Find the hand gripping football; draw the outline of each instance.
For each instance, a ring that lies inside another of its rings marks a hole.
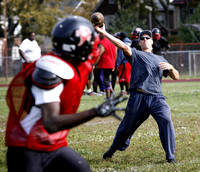
[[[100,25],[104,23],[104,18],[103,14],[99,12],[96,12],[92,14],[91,17],[91,23],[95,26]]]

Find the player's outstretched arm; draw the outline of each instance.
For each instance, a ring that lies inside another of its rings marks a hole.
[[[116,106],[127,99],[127,97],[122,97],[121,93],[120,95],[116,97],[112,97],[108,99],[100,105],[96,107],[89,110],[88,110],[74,114],[70,114],[62,115],[59,114],[60,110],[60,106],[59,102],[54,102],[40,105],[40,107],[42,111],[42,121],[45,128],[49,133],[53,133],[62,130],[72,128],[92,119],[93,118],[98,116],[101,117],[105,117],[111,115],[117,118],[117,119],[121,119],[117,116],[116,117],[115,111],[121,110],[125,110],[125,108],[121,108],[117,107]]]
[[[126,100],[128,98],[126,97],[122,97],[122,94],[119,94],[118,96],[114,98],[113,95],[109,98],[103,103],[95,108],[96,114],[101,117],[105,117],[111,115],[117,118],[117,119],[121,119],[114,113],[117,111],[124,111],[125,109],[126,108],[116,107],[119,103],[120,103]]]

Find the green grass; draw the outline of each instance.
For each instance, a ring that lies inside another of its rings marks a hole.
[[[175,129],[176,135],[176,149],[175,153],[178,163],[173,165],[169,164],[165,162],[165,154],[160,143],[157,124],[151,116],[142,124],[132,137],[130,146],[123,152],[118,151],[114,154],[113,158],[107,161],[103,160],[102,156],[109,147],[110,146],[115,135],[116,130],[120,122],[113,117],[101,118],[96,118],[84,124],[72,129],[69,134],[67,139],[69,143],[69,146],[83,156],[90,164],[92,171],[99,172],[115,172],[150,171],[182,171],[186,172],[195,171],[200,171],[200,82],[188,82],[186,83],[163,83],[163,93],[166,97],[166,100],[171,108],[171,114]],[[0,172],[6,172],[6,163],[5,159],[6,149],[4,145],[4,134],[8,109],[5,102],[5,96],[7,88],[4,87],[0,88],[0,150]],[[105,97],[89,96],[83,96],[79,110],[80,111],[93,107],[103,102]],[[123,117],[123,112],[118,112],[119,116]],[[117,84],[116,92],[119,92],[119,87]],[[126,101],[120,106],[126,106]]]
[[[12,78],[13,77],[6,77],[8,78],[4,77],[0,77],[0,84],[9,84],[11,82]]]

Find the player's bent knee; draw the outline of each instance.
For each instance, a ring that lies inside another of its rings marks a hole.
[[[83,160],[78,161],[77,165],[76,168],[77,166],[77,171],[84,172],[90,172],[91,170],[89,165],[87,161],[83,159]]]

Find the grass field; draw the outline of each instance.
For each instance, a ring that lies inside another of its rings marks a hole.
[[[186,172],[195,171],[200,171],[200,82],[186,82],[182,83],[163,83],[163,93],[166,97],[166,99],[171,108],[171,114],[175,129],[176,135],[176,149],[175,153],[178,163],[173,165],[169,164],[165,162],[165,154],[160,143],[157,124],[152,117],[148,118],[140,127],[132,137],[130,146],[125,151],[121,152],[117,151],[111,160],[106,161],[102,159],[102,155],[110,146],[115,135],[116,130],[119,124],[119,121],[112,117],[102,118],[96,118],[78,127],[71,129],[68,138],[69,146],[75,150],[85,158],[90,164],[92,171],[97,172],[112,172],[153,171],[157,172],[158,171],[182,171]],[[4,145],[4,134],[8,111],[5,101],[6,87],[0,87],[0,150],[0,172],[6,172],[6,163],[5,159],[6,149]],[[79,110],[80,111],[84,110],[97,105],[103,101],[105,97],[89,96],[83,96]],[[123,113],[119,111],[118,115],[123,117]],[[119,87],[117,84],[116,92],[119,93]],[[120,106],[126,106],[126,101]]]

